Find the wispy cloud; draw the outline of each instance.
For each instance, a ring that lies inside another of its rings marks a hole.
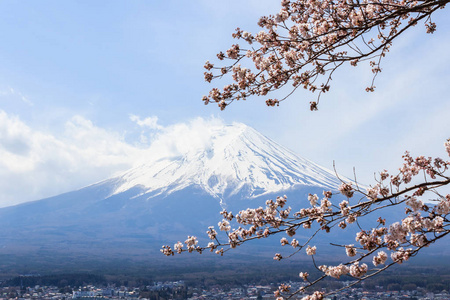
[[[30,106],[33,106],[33,103],[24,95],[19,91],[11,87],[9,87],[2,90],[0,90],[0,97],[14,100],[18,100]]]

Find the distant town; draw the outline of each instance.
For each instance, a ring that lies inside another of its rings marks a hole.
[[[265,299],[270,300],[275,299],[274,292],[278,288],[279,283],[273,283],[266,285],[243,285],[235,287],[215,285],[208,287],[201,287],[189,286],[183,281],[170,281],[168,282],[155,282],[150,285],[135,287],[110,285],[104,286],[87,285],[75,287],[68,286],[64,287],[48,286],[4,286],[0,288],[0,300],[5,299],[32,300],[43,299],[55,300],[64,299],[147,299],[151,300],[180,299],[202,300],[211,299],[251,299],[260,300]],[[450,299],[450,295],[447,290],[438,291],[429,291],[423,288],[419,288],[408,290],[387,291],[384,287],[378,286],[373,290],[369,291],[362,288],[349,288],[326,298],[332,300],[348,300],[395,299],[418,299],[441,300]],[[304,284],[301,282],[288,282],[291,286],[292,292],[298,289]],[[300,299],[306,295],[298,294],[291,299]]]

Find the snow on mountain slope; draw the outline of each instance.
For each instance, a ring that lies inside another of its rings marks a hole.
[[[194,147],[187,147],[185,151],[174,156],[168,155],[130,170],[120,176],[113,179],[116,185],[113,194],[118,194],[134,187],[140,187],[149,198],[159,195],[169,194],[192,185],[197,186],[216,198],[223,199],[245,191],[246,197],[255,197],[285,190],[298,186],[314,186],[326,189],[335,189],[340,184],[334,173],[294,154],[293,152],[268,139],[252,128],[240,123],[236,123],[232,125],[209,127],[206,138],[199,130],[198,137],[207,140]]]

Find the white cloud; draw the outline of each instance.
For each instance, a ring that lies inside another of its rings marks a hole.
[[[130,116],[130,120],[134,122],[141,127],[146,127],[150,129],[155,129],[159,130],[163,128],[162,126],[158,124],[158,118],[157,116],[153,116],[142,119],[139,116],[131,114]]]
[[[179,156],[196,149],[204,149],[211,146],[212,135],[215,133],[214,129],[220,126],[225,126],[224,122],[222,119],[215,117],[211,117],[206,119],[199,117],[184,123],[179,123],[166,127],[157,134],[149,149],[153,156],[157,157],[170,156]]]
[[[64,124],[64,133],[60,136],[56,136],[50,133],[35,130],[31,128],[16,116],[8,115],[5,111],[0,111],[0,206],[4,206],[37,199],[68,191],[97,182],[110,176],[116,172],[125,170],[133,166],[142,157],[145,150],[138,146],[128,144],[120,134],[97,127],[90,121],[80,116],[76,116]]]
[[[158,124],[158,117],[156,116],[147,117],[142,119],[138,116],[136,115],[130,114],[129,118],[133,122],[137,124],[141,129],[139,140],[141,144],[146,145],[148,145],[153,138],[156,133],[157,132],[163,129],[164,127]]]

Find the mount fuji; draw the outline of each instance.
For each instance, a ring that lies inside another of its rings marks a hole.
[[[320,193],[324,190],[336,190],[339,183],[334,173],[310,161],[300,157],[242,123],[225,126],[213,126],[207,129],[207,135],[200,130],[194,139],[183,139],[180,135],[181,145],[176,151],[164,150],[149,156],[146,163],[127,171],[122,174],[84,188],[49,198],[0,209],[0,255],[36,253],[80,253],[87,256],[93,253],[125,255],[147,255],[159,253],[160,245],[183,239],[188,235],[203,236],[207,227],[221,220],[219,213],[224,207],[235,212],[240,209],[262,205],[266,199],[285,194],[296,201],[293,205],[306,205],[308,193]]]
[[[239,196],[248,199],[280,192],[302,186],[320,187],[326,189],[336,189],[339,182],[332,172],[296,155],[291,151],[268,139],[252,128],[242,124],[227,125],[208,129],[210,139],[200,146],[190,148],[183,153],[173,156],[168,156],[157,159],[126,172],[122,175],[103,182],[114,187],[111,195],[116,195],[137,187],[142,191],[138,196],[144,196],[149,199],[169,195],[186,188],[195,186],[211,196],[222,201]]]

